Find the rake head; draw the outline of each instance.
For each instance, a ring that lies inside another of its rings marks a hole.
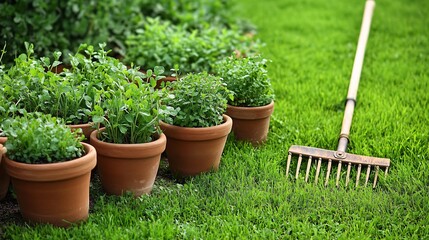
[[[345,152],[328,150],[317,148],[294,145],[290,147],[286,167],[286,174],[288,177],[291,164],[292,156],[294,154],[298,156],[297,166],[295,173],[295,179],[298,179],[303,157],[308,157],[308,160],[306,170],[305,181],[308,182],[311,167],[315,159],[314,164],[317,164],[316,170],[315,183],[317,184],[319,178],[322,160],[328,162],[324,185],[328,185],[333,162],[338,163],[336,178],[336,185],[338,188],[341,175],[342,164],[347,165],[346,186],[348,186],[350,179],[351,165],[357,165],[356,184],[358,187],[361,176],[362,167],[367,166],[366,170],[365,185],[367,187],[371,172],[371,168],[375,168],[375,173],[372,186],[375,188],[377,183],[379,168],[385,168],[384,174],[387,175],[390,164],[390,159],[373,157],[351,154]]]

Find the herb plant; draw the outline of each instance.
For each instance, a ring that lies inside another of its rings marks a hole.
[[[225,111],[227,106],[227,98],[231,98],[233,97],[219,77],[210,75],[206,72],[187,75],[178,81],[172,83],[171,87],[173,97],[164,99],[164,104],[173,108],[176,110],[167,121],[167,123],[184,127],[209,127],[218,125],[222,123],[223,119],[222,115]]]
[[[27,53],[22,55],[15,59],[15,64],[1,74],[0,91],[4,97],[4,101],[0,106],[0,111],[4,114],[9,115],[20,111],[33,112],[37,111],[57,117],[63,118],[67,124],[79,124],[91,122],[91,115],[95,105],[104,100],[110,97],[108,90],[120,89],[125,84],[129,83],[132,74],[136,75],[143,75],[134,68],[127,69],[127,67],[118,60],[112,57],[108,56],[109,51],[104,50],[105,44],[99,44],[99,50],[90,45],[81,45],[78,51],[75,55],[70,55],[71,63],[71,67],[60,74],[54,73],[52,70],[62,62],[58,61],[62,53],[58,52],[54,52],[54,58],[52,62],[48,57],[43,57],[39,59],[34,58],[33,44],[26,44]]]
[[[191,31],[187,30],[184,26],[177,26],[167,21],[162,21],[158,19],[147,18],[143,29],[138,29],[135,34],[129,35],[126,40],[125,56],[124,61],[129,64],[134,63],[145,68],[153,68],[158,65],[162,65],[169,69],[178,68],[182,74],[191,73],[196,73],[204,71],[212,72],[211,63],[229,56],[236,51],[246,55],[251,55],[258,50],[259,43],[247,37],[240,34],[236,30],[216,28],[209,26]]]
[[[4,72],[2,76],[2,81],[0,84],[0,91],[4,98],[4,107],[1,111],[6,112],[10,115],[16,112],[34,112],[36,111],[62,118],[69,124],[87,123],[90,112],[85,105],[84,99],[87,99],[86,93],[86,89],[81,86],[80,82],[76,82],[76,75],[69,73],[56,74],[52,70],[62,62],[58,61],[62,53],[58,52],[54,52],[54,60],[52,61],[47,57],[43,57],[37,60],[34,56],[34,49],[33,44],[25,43],[27,52],[15,59],[15,64]]]
[[[5,119],[1,125],[2,135],[9,137],[5,145],[8,150],[8,157],[13,160],[26,163],[36,163],[34,164],[61,162],[71,160],[80,157],[84,155],[84,150],[80,141],[83,140],[80,129],[72,132],[64,123],[61,119],[39,113],[28,113],[20,117]]]
[[[143,80],[142,78],[134,76],[131,81],[116,90],[109,91],[111,97],[95,107],[93,121],[106,127],[99,135],[100,140],[111,143],[126,144],[146,143],[153,141],[156,135],[160,133],[159,122],[164,114],[168,112],[170,108],[161,104],[161,99],[167,89],[163,89],[159,91],[152,88],[156,85],[156,81],[164,77],[160,76],[163,72],[163,68],[155,68],[154,74],[158,77],[152,77],[152,70],[148,70]],[[151,83],[146,83],[148,79]]]
[[[214,68],[217,75],[221,77],[223,82],[227,85],[228,89],[232,91],[234,95],[234,99],[230,99],[228,103],[234,106],[241,106],[250,107],[263,106],[269,104],[274,98],[274,92],[266,69],[268,60],[263,58],[260,56],[241,58],[233,56],[221,61],[215,64]]]

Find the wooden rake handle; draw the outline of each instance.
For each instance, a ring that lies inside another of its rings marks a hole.
[[[346,152],[348,141],[349,143],[349,137],[353,114],[356,103],[356,98],[361,74],[363,63],[365,51],[370,29],[373,13],[375,6],[375,0],[367,0],[365,6],[363,18],[360,33],[356,52],[349,86],[345,110],[340,137],[337,150],[339,157]]]

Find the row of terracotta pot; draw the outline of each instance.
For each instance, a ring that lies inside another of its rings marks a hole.
[[[247,140],[256,145],[260,144],[266,140],[267,136],[270,116],[273,110],[273,102],[265,107],[253,108],[256,112],[241,114],[238,107],[229,107],[227,112],[233,119],[224,114],[224,123],[217,126],[205,128],[188,128],[175,126],[161,122],[160,126],[163,132],[155,141],[143,144],[114,144],[101,141],[97,138],[97,131],[93,131],[86,125],[79,125],[74,127],[84,128],[84,132],[90,141],[91,145],[83,143],[87,155],[73,161],[51,164],[25,164],[9,160],[5,154],[4,164],[0,164],[3,171],[5,165],[8,174],[1,173],[0,177],[4,178],[0,183],[6,186],[0,193],[5,196],[9,182],[8,175],[12,177],[12,184],[17,197],[22,216],[32,222],[50,223],[59,226],[68,226],[72,223],[84,220],[88,217],[89,205],[89,186],[91,170],[97,165],[100,177],[104,190],[109,194],[120,195],[129,190],[136,196],[150,193],[158,171],[161,154],[166,150],[169,166],[173,173],[180,176],[192,176],[205,172],[218,169],[222,153],[229,133],[233,129],[235,137],[240,140]],[[261,131],[251,124],[256,121],[262,126]],[[244,133],[239,132],[244,129]]]

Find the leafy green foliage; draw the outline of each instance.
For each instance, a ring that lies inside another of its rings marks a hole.
[[[87,114],[89,113],[83,102],[86,97],[84,89],[79,84],[75,84],[74,75],[70,74],[57,74],[51,71],[61,63],[59,59],[62,53],[58,52],[54,52],[54,61],[51,63],[49,58],[45,57],[38,59],[34,58],[33,44],[26,44],[27,53],[22,55],[15,59],[15,64],[5,71],[2,77],[2,81],[0,84],[0,92],[4,98],[3,106],[0,110],[5,117],[20,114],[24,111],[29,112],[33,112],[38,111],[58,117],[64,118],[67,123],[83,123],[88,122],[89,117]]]
[[[157,77],[152,77],[152,70],[147,71],[143,76],[144,80],[140,77],[135,75],[131,72],[127,72],[126,76],[130,81],[115,90],[108,90],[110,97],[94,108],[94,114],[93,121],[99,125],[102,124],[105,128],[98,136],[102,141],[121,144],[125,144],[146,143],[154,140],[160,132],[159,122],[163,117],[171,108],[161,104],[161,100],[167,90],[165,88],[158,91],[153,88],[156,84],[156,81],[162,79],[163,68],[156,68],[154,73]]]
[[[110,91],[122,89],[123,85],[127,84],[135,78],[144,75],[133,68],[129,69],[117,59],[109,56],[109,50],[105,50],[106,44],[99,44],[98,49],[91,45],[86,44],[82,44],[75,55],[70,55],[70,61],[71,65],[70,69],[64,72],[65,79],[69,79],[69,86],[73,88],[72,94],[80,93],[79,105],[81,109],[76,109],[75,114],[70,115],[71,117],[78,118],[86,118],[87,122],[92,121],[92,112],[95,106],[112,97]]]
[[[1,125],[2,135],[9,137],[5,145],[8,150],[8,157],[16,161],[27,163],[50,163],[68,161],[80,157],[85,153],[83,147],[80,142],[83,138],[81,131],[73,131],[65,125],[61,119],[38,113],[30,113],[20,117],[5,119]]]
[[[235,18],[231,15],[229,10],[232,6],[232,1],[216,0],[196,0],[192,1],[180,0],[160,0],[156,1],[150,0],[139,0],[143,14],[150,17],[160,17],[161,19],[169,21],[176,25],[182,25],[190,29],[196,29],[210,25],[214,25],[223,27],[227,27],[236,22]]]
[[[54,1],[34,0],[23,0],[21,1],[7,1],[0,3],[0,27],[0,43],[7,43],[6,53],[4,61],[7,65],[11,64],[17,55],[25,51],[23,42],[30,42],[34,43],[36,47],[34,50],[36,56],[47,56],[51,51],[55,49],[65,53],[63,61],[69,63],[68,54],[75,52],[78,48],[80,43],[85,42],[94,45],[104,42],[108,43],[109,48],[113,48],[117,54],[124,46],[123,42],[126,36],[132,32],[143,23],[143,17],[139,3],[133,0],[116,1],[112,0],[102,2],[93,0],[88,1],[80,0]]]
[[[36,45],[35,53],[40,54],[47,55],[49,49],[58,49],[67,44],[67,36],[59,29],[58,24],[63,19],[59,19],[58,10],[66,5],[63,0],[54,5],[51,1],[37,0],[23,0],[21,1],[3,1],[0,4],[0,31],[0,42],[7,44],[4,62],[8,65],[13,62],[17,55],[25,51],[23,42],[32,42]]]
[[[74,52],[78,47],[77,43],[86,43],[92,45],[97,45],[100,43],[106,43],[108,48],[113,50],[113,55],[118,55],[124,47],[124,41],[126,36],[134,32],[137,27],[142,27],[144,17],[141,4],[139,0],[125,0],[121,1],[113,0],[100,1],[94,0],[68,0],[66,6],[61,9],[64,21],[59,22],[62,28],[66,32],[71,31],[72,37],[70,41],[71,47],[67,48]]]
[[[129,35],[126,40],[126,48],[124,61],[128,63],[134,63],[145,68],[153,68],[158,65],[162,65],[169,69],[178,68],[182,74],[191,73],[196,73],[204,71],[212,72],[211,63],[219,60],[231,55],[234,51],[244,55],[251,55],[258,51],[259,46],[259,42],[239,33],[233,29],[226,29],[216,28],[209,26],[191,31],[189,31],[183,26],[178,26],[166,21],[162,21],[158,18],[147,18],[143,29],[138,29],[136,34]]]
[[[3,97],[3,106],[0,110],[4,117],[11,116],[20,112],[25,111],[31,112],[36,111],[44,112],[48,110],[52,102],[51,89],[52,85],[56,87],[59,79],[59,76],[52,74],[46,74],[44,62],[33,57],[34,49],[32,44],[26,44],[27,54],[22,54],[15,59],[15,65],[8,69],[6,69],[2,75],[2,80],[0,83],[0,92]]]
[[[60,74],[54,73],[54,69],[61,63],[59,60],[61,53],[55,51],[53,61],[46,57],[38,59],[34,58],[33,44],[27,44],[27,54],[22,54],[15,60],[15,64],[4,72],[1,76],[3,81],[0,84],[0,92],[3,96],[4,100],[1,104],[0,112],[5,116],[11,116],[20,111],[32,112],[37,111],[63,118],[67,124],[79,124],[91,122],[91,115],[95,105],[111,97],[108,91],[119,89],[125,84],[137,76],[144,76],[134,68],[129,69],[117,59],[108,56],[109,51],[104,50],[105,44],[100,44],[99,49],[95,49],[92,45],[82,44],[75,55],[70,55],[71,67]]]
[[[232,98],[232,94],[228,90],[219,78],[204,72],[196,74],[189,74],[171,85],[173,97],[165,98],[163,103],[177,110],[172,117],[173,118],[167,121],[168,123],[179,126],[186,127],[208,127],[218,125],[223,122],[222,114],[225,112],[227,104],[227,98]]]
[[[0,27],[0,43],[7,43],[6,54],[3,60],[6,65],[12,64],[17,55],[25,51],[23,43],[27,41],[35,44],[35,53],[36,57],[47,56],[52,50],[58,50],[64,53],[62,61],[69,63],[68,54],[76,51],[81,43],[85,42],[94,46],[105,41],[109,49],[113,49],[115,55],[119,54],[123,55],[125,47],[124,43],[127,36],[135,33],[136,29],[141,28],[145,24],[144,17],[159,17],[190,30],[201,29],[211,26],[216,26],[220,28],[233,28],[237,26],[245,32],[252,30],[251,24],[241,21],[235,21],[229,12],[230,2],[221,0],[198,0],[194,1],[170,0],[155,1],[151,0],[108,0],[104,1],[88,0],[47,1],[41,0],[22,0],[18,1],[3,1],[0,5]]]
[[[229,101],[229,104],[235,106],[244,106],[248,107],[259,106],[263,106],[269,104],[274,98],[274,92],[266,69],[268,60],[263,58],[260,56],[241,58],[233,56],[221,61],[215,64],[215,71],[218,76],[222,77],[222,81],[226,83],[228,89],[232,91],[234,95],[234,99]]]

